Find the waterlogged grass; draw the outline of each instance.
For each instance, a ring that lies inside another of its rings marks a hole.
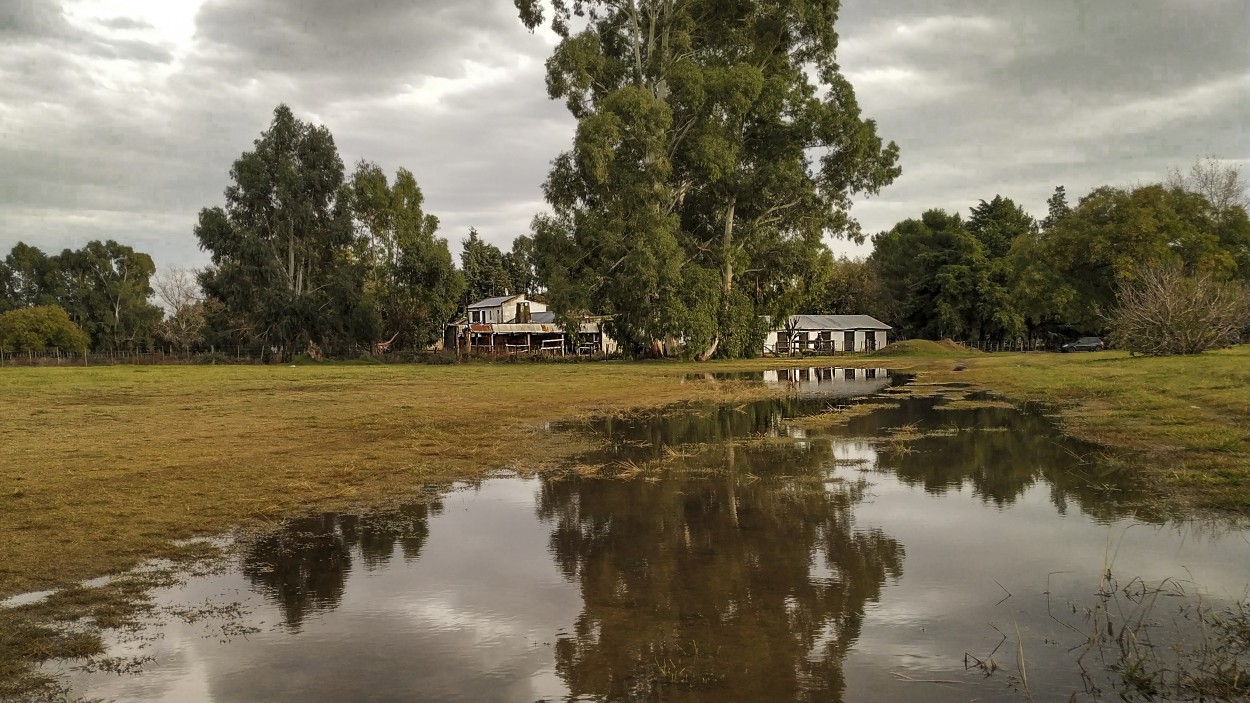
[[[690,400],[734,400],[768,392],[749,383],[682,382],[682,375],[697,367],[678,364],[478,364],[442,367],[409,365],[173,366],[24,369],[0,369],[0,557],[0,596],[57,587],[85,578],[122,571],[152,556],[177,556],[172,540],[218,533],[242,523],[273,520],[313,506],[331,508],[413,491],[424,484],[476,477],[504,467],[527,472],[556,464],[579,448],[575,437],[543,431],[545,421]]]
[[[0,699],[39,688],[55,696],[56,682],[39,677],[30,664],[50,658],[90,656],[99,652],[98,627],[118,627],[141,610],[150,579],[124,580],[100,590],[72,586],[82,579],[125,571],[152,556],[187,562],[204,557],[204,545],[176,540],[269,523],[308,509],[334,509],[414,493],[423,486],[479,477],[496,469],[643,475],[662,466],[575,467],[569,459],[589,448],[575,434],[545,432],[545,422],[693,401],[737,402],[777,392],[747,382],[684,381],[685,374],[803,366],[854,365],[909,370],[917,374],[915,392],[960,396],[956,403],[998,405],[1000,401],[965,394],[991,389],[1010,402],[1039,401],[1053,407],[1068,433],[1106,446],[1126,470],[1138,473],[1174,509],[1215,508],[1250,513],[1250,346],[1185,358],[1132,358],[1117,352],[1082,354],[988,354],[912,344],[870,357],[761,360],[723,363],[474,364],[461,366],[342,365],[0,369],[0,597],[41,589],[66,589],[44,603],[0,612]],[[867,403],[809,420],[830,423],[874,408]]]
[[[1115,352],[1072,354],[984,354],[921,356],[913,343],[900,357],[779,359],[699,365],[670,363],[482,364],[443,367],[364,365],[50,368],[0,370],[0,568],[0,596],[60,586],[84,578],[120,571],[148,557],[177,554],[171,540],[216,533],[248,521],[269,521],[309,507],[342,506],[414,490],[423,484],[475,477],[502,467],[526,472],[557,466],[581,447],[575,437],[541,430],[546,421],[694,400],[738,400],[767,392],[743,382],[682,381],[687,373],[803,365],[854,364],[910,369],[918,374],[917,384],[960,383],[995,390],[1011,402],[1042,401],[1059,409],[1061,423],[1073,435],[1120,451],[1125,460],[1182,505],[1250,511],[1250,346],[1192,357],[1134,358]]]
[[[1114,450],[1115,460],[1156,488],[1174,508],[1210,508],[1250,513],[1250,346],[1244,346],[1187,357],[1131,357],[1124,352],[995,354],[973,353],[956,358],[881,357],[880,364],[915,370],[920,383],[962,382],[996,391],[1014,402],[1029,401],[1045,403],[1057,409],[1059,421],[1067,433]]]

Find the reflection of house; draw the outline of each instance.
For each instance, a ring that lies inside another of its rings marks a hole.
[[[615,353],[618,345],[604,332],[602,319],[589,316],[583,318],[576,343],[570,343],[565,330],[556,323],[555,316],[544,303],[528,300],[524,294],[484,299],[468,306],[464,316],[448,326],[444,347],[464,353],[508,354],[542,352],[562,355],[566,353],[586,354]]]
[[[787,354],[798,352],[817,352],[821,353],[873,351],[885,346],[887,342],[887,334],[891,327],[868,315],[794,315],[789,317],[783,327],[769,332],[765,340],[764,353]]]
[[[852,397],[872,395],[893,384],[894,380],[888,370],[883,368],[848,368],[808,368],[769,370],[763,372],[763,381],[767,384],[780,384],[789,386],[805,395],[831,397]]]

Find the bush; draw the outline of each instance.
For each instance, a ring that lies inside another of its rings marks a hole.
[[[1117,303],[1108,320],[1112,345],[1136,353],[1150,355],[1195,354],[1210,349],[1222,348],[1237,342],[1250,314],[1250,292],[1243,283],[1220,281],[1207,272],[1187,274],[1178,264],[1154,264],[1139,265],[1127,279],[1120,282],[1117,291]]]
[[[65,310],[57,306],[38,306],[18,309],[0,314],[0,352],[44,352],[52,350],[74,351],[83,352],[88,348],[89,338],[69,318]]]

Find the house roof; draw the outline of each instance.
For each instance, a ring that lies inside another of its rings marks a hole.
[[[868,315],[792,315],[788,320],[787,328],[799,330],[891,330],[892,327]]]
[[[522,297],[522,293],[514,295],[487,298],[468,306],[468,309],[492,308],[497,307],[517,298]]]
[[[533,323],[546,324],[551,324],[555,323],[555,312],[551,311],[545,311],[541,312],[533,312],[531,315],[531,320]]]

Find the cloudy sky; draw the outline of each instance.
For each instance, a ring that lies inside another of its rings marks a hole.
[[[542,64],[554,43],[552,35],[524,31],[509,0],[0,0],[0,255],[20,239],[50,251],[111,237],[154,255],[158,264],[203,264],[192,230],[199,208],[221,203],[230,165],[267,126],[276,103],[288,102],[300,117],[328,125],[348,165],[362,158],[413,170],[455,251],[470,225],[504,249],[543,206],[540,187],[552,157],[568,145],[574,127],[562,104],[546,99]],[[865,114],[878,120],[880,134],[900,144],[904,175],[877,198],[857,202],[854,213],[871,233],[934,206],[965,212],[980,199],[1004,193],[1040,217],[1055,184],[1078,196],[1096,185],[1154,181],[1206,154],[1250,166],[1250,2],[1230,0],[843,0],[840,63],[855,87]],[[836,250],[861,255],[867,250],[832,242]]]

